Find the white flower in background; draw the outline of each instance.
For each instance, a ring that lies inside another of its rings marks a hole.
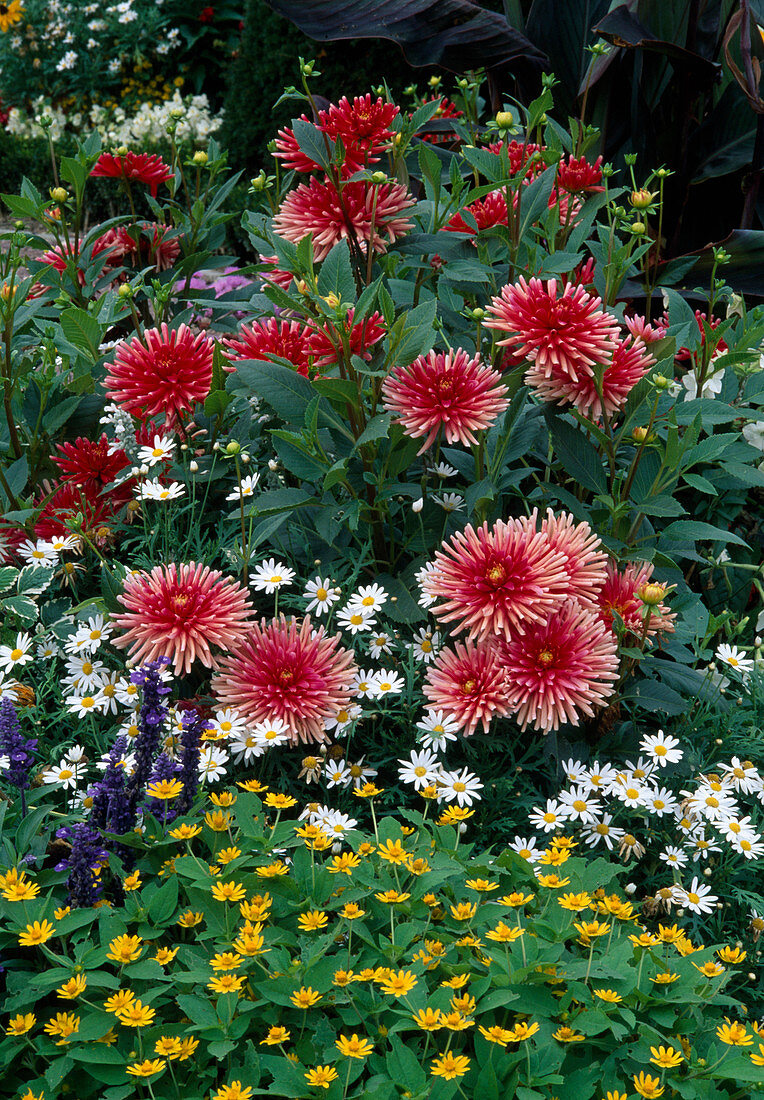
[[[389,598],[386,591],[381,585],[373,584],[360,587],[357,592],[351,595],[347,602],[346,608],[359,609],[373,613],[379,612]]]
[[[559,799],[566,811],[570,820],[579,820],[584,823],[593,823],[601,814],[601,805],[584,786],[574,786],[568,791],[560,791]]]
[[[619,772],[619,777],[622,777],[630,781],[643,782],[650,777],[655,770],[656,766],[655,761],[647,760],[640,756],[637,761],[636,764],[628,760],[624,763],[626,771]]]
[[[423,627],[415,634],[413,642],[408,644],[407,647],[413,654],[416,660],[425,663],[430,663],[434,658],[440,644],[440,635],[437,631],[433,631]]]
[[[362,711],[360,706],[356,704],[350,704],[347,706],[339,709],[335,714],[330,716],[325,719],[325,729],[328,731],[334,730],[336,734],[340,734],[354,721],[362,716]]]
[[[658,859],[670,866],[680,868],[686,865],[689,857],[682,849],[675,846],[666,846],[660,854]]]
[[[357,820],[337,810],[330,810],[326,807],[320,807],[320,813],[315,815],[312,823],[318,824],[330,835],[336,837],[342,837],[344,833],[356,828],[358,824]]]
[[[245,476],[240,482],[226,497],[226,501],[234,501],[239,502],[244,499],[253,497],[255,489],[259,480],[259,473]]]
[[[165,485],[161,484],[158,479],[151,479],[145,481],[135,489],[135,495],[138,500],[151,500],[162,501],[175,500],[185,495],[185,487],[178,482],[169,482]]]
[[[744,651],[735,646],[731,646],[727,644],[721,644],[717,649],[715,655],[716,659],[735,669],[745,676],[754,668],[754,661],[746,657]]]
[[[26,633],[17,633],[15,644],[11,645],[0,645],[0,669],[9,673],[17,666],[23,666],[33,661],[32,649],[33,643],[31,636]]]
[[[391,670],[382,669],[377,673],[374,697],[381,698],[390,695],[396,695],[400,694],[405,686],[405,680],[403,676]]]
[[[704,830],[700,829],[692,833],[689,838],[687,846],[693,857],[693,862],[697,862],[702,859],[707,859],[713,854],[721,852],[721,847],[706,838]]]
[[[78,52],[70,50],[65,52],[61,59],[59,61],[56,66],[56,70],[60,72],[73,69],[78,59]]]
[[[443,479],[457,475],[458,471],[453,467],[442,461],[437,464],[433,471],[438,477]]]
[[[233,754],[235,762],[239,763],[243,760],[246,765],[253,759],[262,755],[265,750],[259,742],[253,731],[245,729],[237,732],[228,742],[228,747]]]
[[[307,613],[314,613],[319,616],[330,610],[333,604],[340,599],[340,593],[336,591],[330,579],[318,576],[313,580],[307,582],[303,593],[304,597],[310,601],[305,609]]]
[[[375,616],[372,610],[355,608],[348,606],[339,612],[336,620],[338,626],[353,635],[359,632],[370,631],[375,624]]]
[[[567,808],[560,800],[548,799],[545,808],[535,807],[529,816],[529,822],[535,828],[541,829],[545,832],[552,832],[565,824],[569,816]]]
[[[536,837],[526,838],[515,836],[514,840],[507,846],[530,863],[536,863],[543,853],[537,846]]]
[[[686,796],[688,807],[713,822],[717,822],[720,818],[725,817],[733,818],[738,814],[739,808],[736,800],[715,785],[704,783],[699,786],[695,792],[684,791],[680,792]]]
[[[634,808],[644,805],[643,800],[646,789],[643,785],[633,782],[627,780],[622,782],[619,777],[619,781],[613,788],[612,793],[629,808]]]
[[[748,859],[758,859],[764,852],[764,844],[761,843],[761,838],[760,834],[754,834],[750,836],[740,836],[731,842],[731,846],[734,851]]]
[[[454,719],[446,715],[442,711],[429,709],[423,718],[416,723],[416,728],[421,731],[418,736],[418,741],[423,747],[436,751],[444,751],[448,742],[456,740],[461,727]]]
[[[338,761],[331,761],[326,764],[325,771],[325,776],[328,788],[339,787],[343,788],[349,786],[351,782],[351,778],[346,760],[342,759]]]
[[[376,693],[377,679],[379,675],[378,671],[370,669],[367,670],[359,669],[354,675],[351,685],[351,689],[357,698],[373,698]]]
[[[741,837],[746,837],[750,839],[760,839],[751,823],[750,816],[739,818],[721,819],[715,824],[719,831],[724,834],[726,840],[730,843]]]
[[[250,585],[257,591],[263,591],[267,594],[271,594],[283,587],[291,585],[295,575],[295,571],[289,568],[283,563],[277,562],[274,557],[260,563],[250,575]]]
[[[611,791],[618,778],[618,774],[615,768],[607,763],[600,765],[599,761],[595,761],[584,773],[580,780],[581,784],[589,791],[597,791],[604,795]]]
[[[62,650],[56,641],[49,638],[37,642],[36,655],[38,659],[47,661],[58,657],[62,655]]]
[[[74,689],[87,690],[93,689],[98,690],[100,674],[105,671],[106,667],[102,661],[92,660],[91,655],[86,653],[82,655],[75,655],[67,657],[66,666],[66,676],[63,682]]]
[[[411,751],[409,760],[399,759],[398,762],[401,766],[398,773],[401,782],[413,785],[415,790],[419,791],[435,782],[440,776],[441,766],[436,753],[425,749],[421,751]]]
[[[456,511],[460,511],[464,509],[465,499],[462,495],[452,492],[445,493],[441,496],[433,495],[432,501],[448,513]]]
[[[375,632],[369,640],[368,645],[369,653],[373,655],[380,656],[383,654],[390,654],[395,645],[393,637],[389,634],[385,632]]]
[[[87,717],[89,714],[100,713],[101,707],[97,699],[96,695],[87,695],[83,696],[75,695],[70,695],[65,698],[66,705],[69,710],[81,718]]]
[[[570,758],[569,760],[562,762],[560,766],[564,777],[568,783],[575,784],[583,781],[587,771],[586,765],[580,761]]]
[[[254,726],[253,732],[259,746],[264,750],[286,744],[290,739],[289,727],[280,719],[261,721]]]
[[[246,733],[248,728],[246,720],[235,710],[230,708],[226,708],[215,713],[214,719],[208,719],[207,740],[225,739],[229,737],[236,737]]]
[[[42,781],[46,784],[62,784],[65,789],[72,789],[76,787],[79,780],[84,773],[84,767],[73,761],[69,761],[64,757],[57,766],[53,766],[42,772]]]
[[[153,445],[140,446],[137,459],[140,464],[145,464],[151,467],[163,461],[172,460],[176,444],[172,436],[155,434],[153,438]]]
[[[749,444],[758,450],[764,451],[764,420],[759,420],[747,423],[742,430],[742,435]]]
[[[713,399],[717,397],[721,391],[723,382],[723,371],[706,378],[699,394],[697,380],[694,372],[690,371],[682,377],[681,382],[686,391],[684,399],[686,401],[694,400],[699,397],[709,399]]]
[[[741,761],[738,756],[733,756],[729,764],[722,763],[718,765],[723,774],[724,779],[737,791],[743,793],[753,793],[760,789],[761,783],[761,777],[756,767],[749,760]]]
[[[625,833],[624,829],[612,825],[612,815],[605,813],[602,818],[594,823],[584,826],[581,833],[582,837],[587,845],[594,847],[603,841],[609,851],[613,850],[614,844],[620,842]]]
[[[714,911],[718,898],[711,893],[711,888],[694,877],[689,888],[676,887],[676,902],[696,914],[708,914]]]
[[[202,743],[199,757],[198,772],[200,780],[212,783],[219,781],[226,773],[225,765],[229,759],[229,753],[220,746],[210,742]]]
[[[14,681],[6,680],[0,673],[0,702],[4,699],[8,698],[11,702],[16,703],[18,699],[18,692]]]
[[[669,763],[678,763],[683,757],[683,751],[678,748],[679,740],[666,734],[660,729],[657,735],[649,735],[644,737],[640,744],[640,750],[644,752],[662,767]]]
[[[653,813],[660,818],[667,814],[673,814],[677,808],[678,804],[672,792],[666,788],[659,788],[655,789],[648,789],[644,792],[642,804],[647,808],[649,812]]]
[[[28,565],[52,566],[58,564],[59,556],[50,541],[40,539],[36,541],[27,540],[18,547],[17,552],[18,556]]]
[[[120,681],[120,677],[118,673],[114,671],[105,671],[99,675],[97,686],[97,693],[96,697],[97,703],[101,706],[103,713],[107,714],[112,713],[116,715],[118,712],[118,700],[117,695]]]
[[[54,535],[50,540],[50,545],[57,555],[65,552],[74,551],[79,551],[81,547],[81,540],[75,535],[69,534],[67,535]]]
[[[438,784],[440,792],[447,802],[457,801],[460,807],[472,805],[473,801],[480,800],[480,792],[484,785],[478,778],[466,768],[460,771],[442,772],[438,779]]]

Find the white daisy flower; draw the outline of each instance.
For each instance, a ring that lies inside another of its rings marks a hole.
[[[235,710],[230,708],[226,708],[215,713],[214,719],[209,719],[207,729],[212,736],[208,740],[222,739],[238,736],[248,730],[247,721]]]
[[[529,816],[529,822],[533,827],[541,829],[545,832],[552,832],[566,823],[569,817],[566,807],[559,800],[548,799],[545,808],[535,807]]]
[[[69,551],[78,551],[81,547],[81,540],[76,536],[72,534],[65,535],[55,535],[50,538],[50,545],[57,555]]]
[[[263,591],[268,595],[286,586],[291,585],[296,572],[280,562],[276,562],[275,558],[271,558],[260,563],[249,577],[250,585],[257,591]]]
[[[456,476],[458,472],[456,469],[445,462],[441,461],[434,468],[433,472],[440,478],[444,479],[450,477]]]
[[[419,598],[418,603],[424,608],[430,607],[435,601],[436,597],[431,594],[429,585],[433,581],[435,576],[439,571],[436,563],[428,563],[415,572],[414,577],[420,589],[421,594]]]
[[[542,854],[542,850],[537,847],[536,837],[526,838],[515,836],[514,840],[507,846],[530,863],[536,863]]]
[[[145,481],[135,489],[135,495],[138,500],[150,500],[163,501],[175,500],[185,495],[185,487],[178,482],[169,482],[165,485],[161,484],[157,478]]]
[[[59,657],[63,654],[60,646],[52,639],[46,639],[37,643],[36,650],[36,655],[38,659],[46,661]]]
[[[101,705],[98,701],[96,695],[70,695],[65,698],[65,702],[68,709],[79,717],[85,717],[89,714],[100,713]]]
[[[324,724],[327,731],[334,730],[336,734],[340,734],[354,721],[361,717],[363,713],[361,707],[357,704],[349,704],[345,707],[342,707],[334,714],[326,718]]]
[[[635,808],[643,805],[643,798],[646,788],[639,784],[631,782],[627,779],[623,779],[619,775],[619,781],[614,785],[611,793],[630,808]]]
[[[405,686],[405,680],[403,676],[392,671],[383,669],[379,671],[376,681],[375,698],[381,698],[390,695],[397,695],[401,693]]]
[[[606,763],[601,765],[597,760],[585,772],[579,782],[587,789],[591,791],[598,791],[604,795],[610,791],[617,780],[618,773],[612,765]]]
[[[327,763],[325,769],[325,776],[327,780],[327,787],[346,787],[350,785],[351,779],[347,765],[344,758],[336,762],[332,761]]]
[[[764,844],[761,843],[761,834],[752,834],[754,835],[737,837],[731,844],[732,850],[748,859],[758,859],[764,852]]]
[[[677,902],[695,914],[709,914],[715,911],[718,898],[711,893],[711,888],[699,880],[696,875],[693,879],[689,888],[677,887]]]
[[[220,746],[210,742],[206,742],[201,745],[198,768],[199,779],[210,783],[216,782],[226,774],[226,769],[224,765],[229,761],[229,753]]]
[[[357,762],[348,764],[347,769],[354,787],[360,787],[368,780],[372,779],[378,775],[378,771],[370,766],[364,763],[365,757],[362,756]]]
[[[228,747],[234,756],[235,763],[239,763],[243,760],[245,764],[262,755],[265,750],[252,730],[243,730],[236,733],[228,742]]]
[[[740,837],[748,837],[749,839],[757,835],[755,830],[751,823],[751,817],[748,816],[740,818],[722,818],[716,822],[716,827],[725,837],[728,842],[732,843]]]
[[[448,513],[463,510],[465,505],[465,498],[461,495],[453,492],[441,494],[442,496],[433,495],[431,499],[436,504]]]
[[[27,633],[17,633],[15,644],[11,645],[0,645],[0,669],[10,673],[17,666],[23,666],[33,661],[32,649],[33,643],[31,636]]]
[[[580,761],[570,758],[569,760],[562,762],[560,766],[563,775],[568,783],[574,784],[581,783],[585,778],[587,771],[586,765]]]
[[[153,438],[153,446],[149,445],[143,446],[138,450],[137,460],[140,465],[146,464],[150,467],[164,461],[172,459],[176,444],[172,436],[155,434]]]
[[[58,563],[59,556],[49,541],[40,539],[36,541],[27,540],[18,547],[16,553],[27,564],[32,564],[44,566],[52,566]]]
[[[414,788],[418,791],[432,784],[438,779],[441,769],[436,753],[426,750],[420,751],[411,751],[409,760],[399,759],[399,778],[401,782],[413,784]]]
[[[380,656],[383,654],[390,654],[395,644],[393,637],[389,634],[385,632],[375,632],[369,640],[368,645],[369,652],[374,655]]]
[[[371,698],[375,696],[377,680],[379,672],[371,669],[365,670],[359,669],[354,675],[351,685],[351,689],[356,696],[360,698],[366,697]]]
[[[76,787],[84,769],[75,762],[70,762],[63,758],[57,766],[53,766],[43,771],[42,776],[43,783],[48,784],[62,784],[65,789],[72,789]]]
[[[642,804],[652,813],[661,818],[666,814],[673,814],[677,808],[678,804],[672,792],[666,788],[648,789],[644,791]]]
[[[434,658],[440,643],[440,633],[423,627],[415,634],[413,642],[409,643],[407,647],[413,654],[416,660],[421,662],[430,663]]]
[[[423,718],[416,723],[416,728],[421,731],[418,737],[419,743],[425,748],[435,751],[443,751],[448,741],[455,741],[461,728],[459,724],[452,718],[446,715],[443,711],[429,709]]]
[[[753,793],[760,789],[761,777],[756,767],[749,760],[742,761],[735,755],[729,764],[722,763],[718,765],[725,778],[735,790],[741,793]]]
[[[120,678],[118,673],[113,671],[104,671],[99,675],[97,685],[97,702],[101,704],[102,711],[106,714],[111,713],[118,714],[118,700],[117,695]]]
[[[754,666],[754,661],[750,658],[746,657],[745,651],[735,646],[731,646],[727,644],[720,644],[715,653],[716,659],[733,668],[745,676],[753,670]]]
[[[353,594],[349,597],[346,607],[355,609],[358,608],[375,613],[379,611],[387,601],[389,595],[382,586],[377,584],[362,586]]]
[[[579,820],[584,824],[594,822],[601,814],[601,804],[582,786],[574,786],[568,791],[561,791],[559,797],[560,801],[567,812],[570,820]]]
[[[253,731],[258,744],[265,749],[280,746],[290,742],[290,730],[286,723],[278,718],[268,721],[263,721],[255,725]]]
[[[117,700],[124,706],[132,708],[137,708],[140,704],[140,687],[128,679],[122,676],[119,681],[117,687]]]
[[[14,681],[6,680],[0,673],[0,702],[7,697],[11,702],[16,703],[18,699],[18,692]]]
[[[705,837],[704,829],[691,834],[687,845],[692,854],[693,862],[697,862],[702,859],[708,859],[713,854],[721,852],[721,847]]]
[[[358,824],[357,820],[337,810],[329,810],[323,806],[323,811],[314,822],[320,825],[328,833],[333,836],[341,837],[347,832],[356,828]]]
[[[330,610],[333,604],[340,599],[340,592],[335,589],[330,579],[318,576],[313,580],[307,582],[303,593],[304,597],[310,601],[305,609],[307,614],[313,612],[317,615],[321,615]]]
[[[677,763],[683,758],[684,752],[677,747],[680,743],[678,739],[665,734],[660,729],[657,735],[649,735],[644,737],[640,744],[640,750],[644,752],[662,767],[669,763]]]
[[[339,612],[336,620],[339,627],[347,631],[352,635],[361,632],[370,631],[374,625],[375,619],[373,611],[365,609],[355,608],[348,606]]]
[[[659,859],[668,865],[680,868],[686,865],[688,861],[688,855],[680,848],[673,846],[666,846],[660,854]]]
[[[619,843],[625,834],[625,830],[612,825],[612,815],[604,813],[601,819],[582,828],[581,835],[587,845],[594,847],[603,841],[609,852],[613,850],[614,844]]]
[[[224,498],[229,502],[239,502],[244,499],[252,498],[259,479],[259,473],[245,476],[235,488]]]
[[[448,803],[456,800],[459,807],[470,806],[481,798],[480,792],[484,785],[478,778],[465,767],[460,771],[447,772],[443,771],[438,778],[438,784],[441,795]]]

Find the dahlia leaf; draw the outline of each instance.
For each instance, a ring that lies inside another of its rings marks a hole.
[[[732,532],[701,521],[687,520],[679,520],[668,525],[661,533],[662,538],[673,541],[713,541],[730,542],[736,545],[747,546],[745,540]]]
[[[392,414],[385,412],[377,415],[371,420],[356,441],[354,451],[369,443],[375,442],[381,439],[386,439],[388,435]]]
[[[317,280],[317,286],[319,294],[324,297],[334,294],[342,302],[350,302],[355,298],[356,290],[350,258],[349,246],[346,241],[342,240],[333,247],[323,262]]]
[[[556,455],[565,470],[585,488],[595,493],[604,493],[606,489],[606,479],[600,455],[586,439],[583,434],[558,417],[551,415],[547,417]]]
[[[79,350],[88,353],[94,360],[98,358],[101,339],[101,327],[95,319],[90,314],[83,310],[72,307],[63,311],[60,317],[61,327],[67,340]]]

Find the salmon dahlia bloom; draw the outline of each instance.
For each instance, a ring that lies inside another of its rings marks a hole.
[[[387,246],[412,228],[413,222],[402,214],[415,204],[405,185],[391,181],[376,185],[365,179],[343,184],[341,198],[332,183],[312,177],[307,184],[301,183],[286,196],[273,222],[273,229],[280,236],[296,244],[311,233],[313,238],[314,260],[321,262],[339,241],[355,237],[364,252],[371,245],[374,252],[384,252]]]
[[[566,594],[585,606],[594,605],[607,577],[609,560],[602,548],[601,540],[592,530],[587,522],[576,522],[573,516],[567,512],[557,516],[548,508],[546,516],[542,521],[540,529],[551,548],[563,555],[565,560],[563,567],[567,578]],[[536,521],[536,509],[527,522],[535,527]]]
[[[140,572],[127,578],[118,600],[126,608],[125,612],[112,616],[112,621],[125,632],[112,640],[117,647],[129,649],[129,657],[140,664],[164,657],[169,659],[176,675],[189,672],[197,659],[207,668],[216,668],[217,660],[210,647],[229,649],[239,641],[248,629],[253,612],[248,593],[239,583],[200,563],[158,565],[149,572]]]
[[[558,729],[565,721],[577,727],[581,713],[590,717],[613,693],[619,665],[616,640],[594,611],[583,608],[576,600],[568,600],[544,622],[531,625],[524,634],[513,637],[502,645],[502,661],[507,677],[506,694],[520,728],[524,731],[528,725],[545,732]]]
[[[511,713],[507,695],[508,684],[498,646],[492,638],[476,644],[469,640],[441,649],[429,669],[423,687],[423,692],[431,707],[442,712],[463,727],[465,735],[472,735],[480,723],[486,733],[493,718],[506,716]]]
[[[567,282],[561,292],[554,278],[545,283],[534,277],[528,283],[521,277],[517,283],[505,286],[499,296],[493,298],[487,312],[494,314],[494,319],[485,321],[485,326],[510,334],[498,342],[500,346],[509,346],[533,362],[535,371],[549,379],[555,372],[563,373],[575,383],[580,376],[591,377],[593,365],[609,363],[619,338],[618,321],[601,308],[601,298],[589,295],[582,287]]]
[[[593,419],[600,419],[604,410],[610,416],[623,408],[631,391],[655,362],[642,340],[629,338],[619,342],[615,347],[610,364],[605,368],[600,385],[601,395],[598,391],[594,375],[581,372],[574,380],[560,367],[552,368],[551,373],[539,368],[535,362],[526,373],[525,382],[545,401],[573,405],[583,416]]]
[[[660,632],[673,632],[675,615],[663,600],[647,608],[639,593],[649,584],[655,584],[651,579],[654,567],[651,563],[633,562],[620,569],[615,562],[609,562],[605,583],[597,598],[600,618],[609,629],[615,630],[615,614],[622,620],[628,632],[639,637],[644,633],[647,622],[646,635],[650,638]],[[647,621],[647,610],[651,613]]]
[[[414,438],[425,436],[425,441],[419,451],[420,455],[434,443],[441,427],[448,442],[477,443],[475,432],[490,427],[509,404],[505,388],[498,373],[482,362],[478,354],[472,359],[462,348],[445,352],[432,351],[417,358],[409,367],[396,367],[381,386],[384,406],[403,426],[406,434]]]
[[[149,186],[152,196],[156,197],[159,185],[173,178],[173,174],[170,168],[158,154],[136,153],[129,151],[122,156],[102,152],[90,173],[91,177],[102,177],[122,179],[143,183]]]
[[[507,522],[498,520],[490,530],[486,522],[476,530],[470,525],[453,536],[435,556],[435,568],[427,581],[428,594],[441,601],[430,609],[441,622],[456,622],[453,634],[467,628],[470,638],[500,634],[509,639],[516,631],[521,633],[531,624],[545,622],[550,613],[569,594],[568,555],[553,547],[546,533],[535,529],[535,524],[525,520],[511,519]]]
[[[109,398],[131,414],[142,419],[162,414],[167,428],[174,427],[184,414],[207,397],[211,386],[214,345],[202,332],[195,337],[185,323],[171,332],[164,322],[160,329],[150,329],[117,347],[114,362],[108,365],[104,384]]]
[[[221,662],[220,669],[211,686],[222,707],[231,707],[251,723],[280,720],[289,728],[292,742],[320,742],[328,739],[324,722],[350,706],[353,698],[353,679],[357,670],[351,652],[341,646],[340,635],[326,636],[322,627],[314,631],[308,615],[301,624],[282,616],[269,622],[265,620],[251,626],[242,642]]]

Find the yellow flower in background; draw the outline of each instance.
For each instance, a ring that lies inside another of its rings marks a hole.
[[[477,908],[476,903],[460,902],[455,905],[450,905],[450,911],[453,918],[459,921],[471,920],[475,915]]]
[[[296,1007],[306,1009],[313,1006],[320,1000],[322,995],[315,991],[310,987],[302,987],[289,998]]]
[[[705,977],[709,979],[720,976],[726,972],[726,968],[713,960],[709,960],[700,966],[694,963],[691,964]]]
[[[71,912],[71,908],[72,907],[68,906],[58,908],[54,912],[54,918],[57,920],[61,920]]]
[[[380,984],[383,994],[396,997],[406,996],[417,983],[417,977],[410,971],[399,970],[398,972],[391,972],[381,979]]]
[[[229,1085],[223,1086],[214,1093],[212,1100],[250,1100],[252,1093],[252,1088],[249,1086],[242,1086],[241,1081],[235,1080]]]
[[[412,1016],[412,1019],[419,1028],[425,1031],[433,1031],[440,1030],[443,1026],[442,1013],[440,1009],[428,1008],[420,1010]]]
[[[199,835],[202,831],[201,825],[190,825],[185,823],[170,830],[169,834],[173,839],[180,840],[189,840]]]
[[[524,935],[524,929],[516,927],[511,927],[501,920],[496,928],[486,933],[486,938],[497,942],[510,943],[515,941]]]
[[[181,1051],[177,1059],[182,1062],[190,1058],[195,1052],[199,1044],[199,1040],[192,1037],[188,1037],[181,1040]]]
[[[127,1027],[141,1028],[149,1026],[154,1022],[155,1010],[145,1005],[140,1000],[135,999],[116,1013],[120,1022]]]
[[[499,884],[481,878],[476,879],[470,879],[466,881],[466,886],[478,892],[491,892],[499,888]]]
[[[240,954],[233,952],[225,952],[214,955],[210,960],[210,966],[215,971],[228,971],[238,969],[241,965],[243,960]]]
[[[142,882],[139,871],[135,871],[123,880],[123,889],[127,892],[131,892],[142,887]]]
[[[10,1018],[6,1030],[6,1035],[20,1036],[26,1034],[33,1027],[36,1022],[36,1017],[32,1012],[25,1014],[19,1014]]]
[[[146,787],[146,795],[157,800],[168,801],[180,795],[184,786],[183,782],[176,778],[171,779],[163,779],[150,784]]]
[[[44,1031],[51,1036],[60,1036],[60,1042],[56,1045],[61,1045],[65,1043],[69,1037],[77,1032],[79,1027],[80,1018],[73,1013],[57,1013],[55,1017],[50,1018],[44,1027]]]
[[[656,984],[660,984],[664,985],[671,984],[678,980],[678,974],[667,971],[656,974],[653,978],[649,979]]]
[[[246,976],[239,976],[229,973],[224,973],[219,977],[213,978],[208,984],[208,988],[215,992],[223,994],[234,992],[240,992],[246,980]]]
[[[107,958],[124,965],[138,959],[141,953],[141,946],[143,941],[136,935],[130,935],[124,934],[117,937],[110,942],[107,954]]]
[[[229,790],[225,790],[218,792],[211,792],[208,799],[216,806],[225,808],[230,807],[235,804],[237,797],[236,793]]]
[[[353,920],[361,918],[365,915],[366,911],[360,908],[356,902],[347,902],[340,911],[340,916],[348,920]]]
[[[433,1060],[431,1071],[432,1075],[442,1077],[447,1080],[451,1080],[463,1076],[469,1071],[470,1065],[470,1060],[467,1056],[461,1055],[454,1055],[451,1051],[439,1056]]]
[[[593,989],[592,991],[595,996],[603,1002],[616,1004],[622,1001],[622,996],[615,991],[608,989],[601,989]]]
[[[162,965],[166,965],[172,961],[173,961],[179,949],[178,946],[172,949],[165,947],[163,947],[158,949],[153,957],[153,959]]]
[[[127,1074],[135,1077],[146,1078],[150,1077],[162,1071],[166,1068],[166,1061],[162,1059],[155,1059],[129,1064],[126,1068]]]
[[[660,1068],[674,1068],[678,1066],[685,1060],[683,1055],[671,1046],[665,1047],[662,1044],[658,1047],[651,1047],[651,1062]]]
[[[328,871],[333,874],[344,873],[350,876],[353,870],[362,864],[359,856],[351,852],[346,852],[332,857],[327,866]]]
[[[531,894],[526,895],[521,892],[512,892],[511,894],[503,896],[496,900],[500,903],[514,908],[523,906],[529,903],[534,899],[535,895]]]
[[[399,865],[405,862],[408,854],[399,839],[394,841],[388,839],[380,844],[378,850],[380,857],[386,861],[394,865]]]
[[[478,1029],[487,1041],[495,1043],[505,1047],[512,1038],[513,1032],[498,1025],[494,1025],[487,1029],[481,1025]]]
[[[512,1029],[512,1042],[522,1042],[528,1040],[539,1031],[539,1024],[535,1022],[529,1024],[526,1022],[517,1022]]]
[[[108,998],[104,1003],[104,1009],[108,1012],[117,1015],[135,1001],[135,994],[127,989],[119,990]]]
[[[311,910],[306,913],[300,914],[297,921],[300,930],[305,931],[314,931],[324,929],[328,923],[328,918],[325,912],[318,910]]]
[[[328,1089],[331,1083],[338,1078],[338,1074],[332,1066],[327,1065],[325,1066],[319,1065],[313,1069],[307,1071],[304,1075],[310,1086]]]
[[[179,1056],[181,1049],[181,1039],[177,1036],[163,1036],[155,1042],[154,1051],[156,1054],[173,1060]]]
[[[561,907],[570,911],[580,912],[587,908],[591,901],[591,896],[586,892],[576,893],[566,893],[557,899],[557,902]]]
[[[215,900],[229,902],[238,902],[246,897],[246,889],[241,885],[232,880],[224,883],[216,883],[212,886],[211,891],[212,896]]]
[[[553,1038],[560,1042],[566,1043],[571,1042],[579,1042],[585,1040],[585,1036],[566,1026],[561,1026],[553,1034]]]
[[[747,952],[737,947],[725,946],[716,952],[723,963],[734,964],[742,963],[747,957]]]
[[[25,10],[20,0],[7,0],[7,3],[0,3],[0,31],[4,33],[11,29],[17,23],[22,21]]]
[[[242,853],[238,847],[232,846],[221,850],[217,855],[217,862],[222,865],[226,865],[230,862],[240,857]]]
[[[26,925],[26,931],[20,934],[18,938],[19,945],[24,946],[35,946],[46,943],[55,933],[55,928],[49,921],[43,920],[42,922],[36,921]]]
[[[282,860],[278,860],[270,864],[262,867],[258,867],[254,870],[258,876],[265,878],[274,878],[287,875],[289,871],[288,867]]]
[[[647,1098],[647,1100],[655,1100],[663,1095],[665,1088],[661,1086],[659,1078],[655,1078],[643,1072],[633,1075],[633,1079],[634,1087],[640,1096]]]
[[[85,975],[81,974],[72,977],[55,990],[57,994],[61,999],[76,999],[87,987],[87,981]]]
[[[726,1045],[737,1046],[749,1046],[753,1044],[753,1036],[748,1033],[744,1025],[738,1021],[732,1021],[727,1017],[725,1017],[726,1023],[719,1026],[716,1030],[717,1037]]]
[[[212,831],[217,832],[224,832],[228,830],[231,823],[231,815],[219,809],[213,812],[209,812],[205,813],[205,822]]]
[[[281,1026],[272,1026],[264,1039],[260,1041],[260,1045],[280,1045],[290,1040],[291,1033],[285,1027]]]
[[[382,892],[378,892],[374,895],[379,901],[391,904],[400,903],[410,898],[410,893],[404,892],[399,892],[393,889]]]
[[[341,1055],[351,1058],[365,1058],[373,1052],[373,1043],[367,1039],[360,1039],[356,1032],[350,1037],[342,1035],[335,1041],[335,1045],[339,1051]]]
[[[189,910],[178,918],[177,923],[182,927],[191,928],[201,923],[203,919],[203,913]]]
[[[297,799],[282,793],[275,793],[271,792],[266,795],[264,802],[266,806],[280,810],[290,808],[297,805]]]

